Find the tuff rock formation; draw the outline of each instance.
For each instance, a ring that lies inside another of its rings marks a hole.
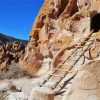
[[[20,61],[20,68],[24,71],[31,75],[39,75],[45,77],[47,72],[51,71],[52,72],[57,66],[61,64],[62,61],[68,57],[76,46],[78,46],[79,42],[82,42],[84,38],[86,38],[91,31],[94,33],[98,32],[100,29],[100,0],[45,0],[35,21],[31,31],[30,34],[30,39],[26,48],[24,57]],[[77,68],[78,72],[73,82],[71,87],[67,89],[64,95],[63,100],[92,100],[99,100],[100,95],[99,94],[99,78],[98,80],[99,75],[100,49],[100,31],[99,34],[95,35],[95,39],[93,44],[87,51],[83,56],[83,57],[77,65]],[[34,91],[32,91],[29,100],[37,100],[37,99],[41,100],[41,95],[46,100],[50,97],[50,94],[46,93],[42,93],[46,91],[42,89],[41,87],[39,91],[35,90],[34,90],[34,86],[33,89]],[[51,97],[54,96],[53,100],[61,100],[52,94]],[[98,57],[98,60],[94,60],[97,59]]]
[[[99,30],[97,27],[99,27],[100,29],[100,26],[94,27],[92,24],[92,19],[98,14],[99,18],[100,17],[100,13],[99,15],[100,9],[100,0],[45,0],[43,6],[42,6],[38,15],[36,19],[32,28],[32,30],[30,33],[30,39],[26,48],[24,57],[20,62],[20,66],[23,71],[27,72],[31,75],[33,75],[37,73],[38,75],[42,74],[51,69],[51,66],[56,67],[62,60],[66,56],[70,53],[70,49],[74,48],[75,45],[77,45],[77,41],[79,40],[79,37],[82,38],[86,37],[88,33],[92,30],[95,32]],[[99,48],[97,45],[100,45],[99,42],[98,44],[91,48],[90,52],[92,53],[91,55],[91,59],[94,58],[96,58],[99,54],[99,52],[97,52]],[[99,39],[96,40],[99,41]]]
[[[76,77],[70,88],[65,94],[62,100],[99,100],[100,98],[100,93],[99,95],[100,91],[100,77],[99,79],[100,75],[100,60],[95,60],[93,61],[92,61],[85,65],[80,68]]]
[[[0,45],[0,71],[2,71],[2,70],[7,68],[5,67],[13,62],[19,63],[17,62],[19,62],[19,58],[20,60],[23,56],[25,48],[24,44],[16,41],[14,42],[8,43]]]

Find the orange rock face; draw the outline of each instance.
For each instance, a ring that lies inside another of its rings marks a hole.
[[[11,62],[16,61],[14,62],[19,62],[19,59],[21,59],[23,54],[24,54],[24,50],[25,48],[24,44],[16,41],[14,42],[13,42],[5,44],[0,45],[0,71],[4,69],[5,68],[7,64],[11,64]]]
[[[43,60],[44,58],[48,58],[52,59],[51,62],[55,68],[57,64],[58,65],[61,60],[62,59],[69,54],[68,47],[73,48],[74,44],[75,46],[76,44],[79,39],[79,37],[86,37],[88,32],[90,32],[91,26],[91,21],[94,16],[100,12],[100,0],[45,0],[44,4],[43,4],[32,28],[32,30],[30,33],[30,39],[25,51],[25,54],[23,59],[21,59],[20,64],[21,69],[22,69],[32,75],[34,75],[39,69],[43,67]],[[93,50],[94,52],[96,51],[94,50]]]

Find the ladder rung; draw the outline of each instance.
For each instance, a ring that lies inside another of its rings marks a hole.
[[[76,48],[81,48],[89,45],[84,44],[86,45],[81,46],[83,45],[78,45],[74,47]],[[92,41],[82,42],[85,43],[92,42],[94,40],[90,40]]]
[[[69,61],[70,60],[74,61],[72,60],[75,60],[75,57],[72,58],[71,56],[71,58],[67,60],[62,60],[62,61],[67,61],[65,62]],[[81,55],[80,54],[80,56],[81,56]],[[77,59],[76,58],[76,60],[77,60]]]
[[[77,46],[79,45],[75,46],[75,48],[80,48],[85,46]]]
[[[57,80],[48,80],[48,82],[53,82],[57,83],[59,81]]]
[[[47,87],[51,89],[51,90],[54,89],[54,85],[50,85],[46,84],[41,87]]]
[[[75,56],[74,54],[74,58],[77,56],[81,56],[81,53],[80,55],[76,54]]]
[[[84,39],[89,39],[97,35],[95,33],[95,35],[88,37],[81,38],[81,40],[83,39],[86,40]]]
[[[75,53],[72,55],[70,55],[70,60],[71,58],[72,57],[81,56],[83,54],[75,54]],[[83,50],[78,50],[77,53],[81,51]]]
[[[77,61],[79,57],[83,56],[81,55],[76,58],[75,57],[68,59],[71,61]]]
[[[50,80],[46,79],[44,79],[48,82],[55,82],[55,83],[59,81],[57,80],[52,80],[48,79]]]
[[[70,58],[74,56],[73,55],[69,55]],[[76,56],[76,55],[75,54],[75,56]],[[78,55],[77,54],[77,56],[78,56]],[[69,59],[68,58],[68,60],[69,60]]]
[[[86,39],[90,39],[92,36],[91,37],[87,37],[81,38],[81,40],[84,39],[85,40]]]
[[[72,57],[68,60],[75,60],[73,59],[77,60],[79,58],[75,58],[75,56],[73,57]],[[81,55],[79,56],[76,57],[79,57],[83,55]]]
[[[47,86],[49,85],[43,85],[43,87],[44,87],[52,89],[53,86],[49,86],[51,85]]]
[[[62,77],[62,78],[64,77],[60,75],[50,74],[50,75],[58,77]]]
[[[64,70],[57,68],[53,68],[53,69],[64,72],[68,72],[68,70]]]
[[[84,49],[83,47],[83,49],[79,49],[78,48],[77,53],[82,51],[83,53]]]
[[[47,82],[57,83],[58,81],[45,79],[46,83]],[[43,85],[43,82],[41,83],[39,83],[40,88],[41,87],[46,85]],[[44,80],[43,79],[43,81],[44,81]],[[52,87],[51,86],[51,88],[52,88]]]
[[[77,61],[79,59],[68,59],[71,61]]]
[[[81,46],[83,45],[76,45],[75,48],[82,48],[86,45]]]
[[[89,40],[85,41],[87,40],[80,42],[77,43],[86,43],[94,40]]]

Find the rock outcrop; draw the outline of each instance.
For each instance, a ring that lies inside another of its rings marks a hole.
[[[80,68],[76,77],[70,88],[65,94],[62,100],[99,100],[100,98],[100,93],[99,95],[100,91],[100,77],[99,79],[100,75],[100,60],[95,60],[93,61],[92,61],[85,65]]]
[[[20,65],[22,70],[29,73],[29,74],[33,75],[35,74],[43,68],[44,68],[44,59],[50,59],[48,68],[45,69],[45,72],[49,70],[51,65],[51,64],[55,67],[60,63],[62,59],[70,53],[69,50],[69,49],[71,50],[76,44],[77,46],[77,41],[79,41],[79,37],[82,38],[86,37],[88,32],[89,33],[92,30],[96,31],[95,27],[91,25],[92,18],[96,15],[99,14],[100,8],[100,1],[98,0],[45,0],[43,6],[42,6],[38,15],[36,19],[32,28],[32,30],[30,33],[30,39],[26,48],[24,58],[20,61]],[[91,55],[94,56],[94,53]],[[43,70],[43,73],[41,72],[42,75],[44,72]],[[94,52],[97,50],[93,50]],[[47,62],[47,61],[45,62],[46,64]]]
[[[24,44],[16,41],[14,42],[13,42],[5,44],[0,45],[0,71],[1,71],[6,68],[6,65],[8,65],[12,63],[13,62],[17,62],[18,63],[20,58],[21,60],[24,54],[25,47]]]

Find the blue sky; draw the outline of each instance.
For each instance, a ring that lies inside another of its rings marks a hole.
[[[37,15],[39,10],[41,6],[44,1],[45,0],[0,0],[0,33],[3,33],[8,35],[14,37],[21,39],[25,39],[25,40],[29,39],[29,34],[31,30],[32,26],[36,16]]]

